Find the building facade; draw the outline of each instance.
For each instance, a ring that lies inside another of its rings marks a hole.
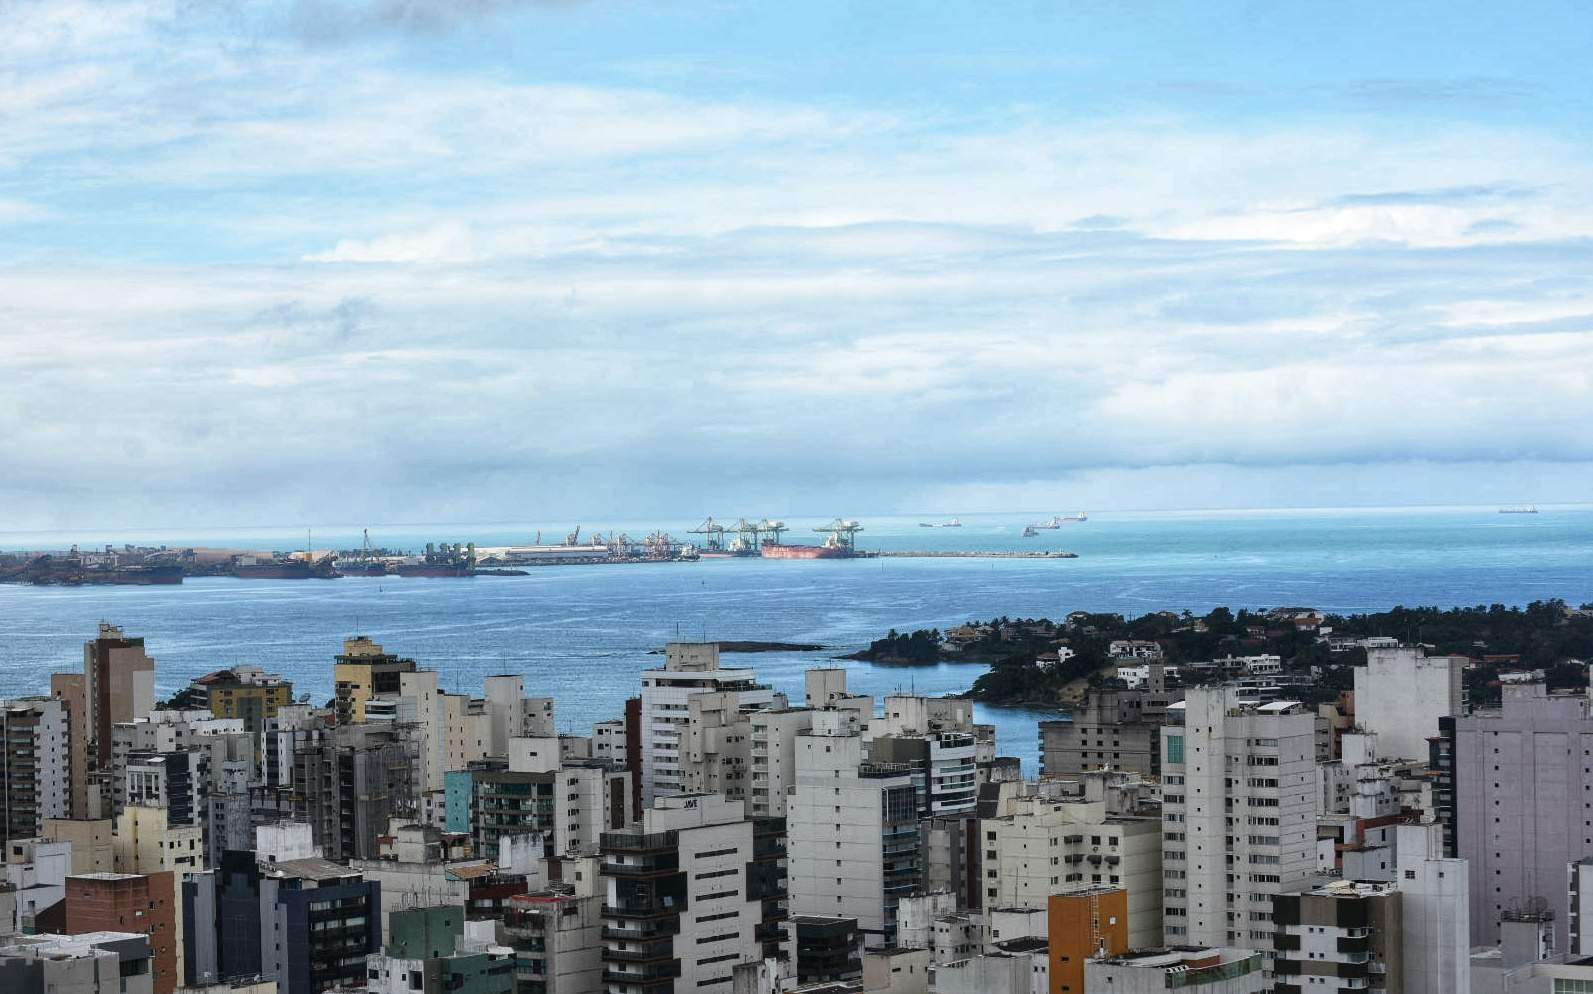
[[[1256,949],[1270,955],[1273,937],[1272,898],[1301,884],[1316,872],[1315,757],[1316,715],[1295,702],[1258,703],[1241,697],[1233,687],[1190,688],[1185,701],[1170,707],[1163,737],[1164,928],[1167,943]]]

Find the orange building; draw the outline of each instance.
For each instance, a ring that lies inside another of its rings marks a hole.
[[[1048,900],[1049,961],[1050,994],[1084,994],[1085,961],[1097,953],[1112,955],[1123,953],[1129,949],[1127,890],[1115,887],[1095,887],[1071,893],[1051,895]]]
[[[154,994],[173,994],[177,985],[178,961],[174,874],[170,871],[144,875],[117,873],[96,873],[67,876],[65,907],[66,933],[73,934],[100,931],[139,933],[149,936]]]

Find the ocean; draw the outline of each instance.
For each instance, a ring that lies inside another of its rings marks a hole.
[[[554,696],[559,730],[589,734],[591,722],[619,716],[623,700],[639,690],[639,671],[662,663],[657,651],[670,639],[738,639],[822,643],[825,652],[731,654],[729,664],[754,667],[764,681],[800,700],[803,670],[816,665],[846,665],[853,691],[879,695],[898,690],[939,695],[964,691],[984,669],[971,663],[907,669],[833,660],[888,631],[938,627],[997,616],[1058,618],[1076,609],[1140,614],[1151,610],[1309,606],[1340,613],[1409,605],[1523,604],[1558,596],[1575,604],[1593,601],[1593,505],[1542,507],[1537,515],[1500,515],[1495,507],[1090,514],[1088,521],[1021,538],[1023,526],[1050,513],[962,515],[962,528],[919,527],[947,517],[867,518],[858,546],[867,549],[1068,549],[1077,559],[874,559],[814,561],[708,560],[692,563],[541,567],[526,576],[458,579],[345,578],[333,581],[190,579],[180,586],[55,588],[0,585],[0,697],[47,692],[47,673],[81,666],[81,645],[103,619],[147,640],[162,695],[215,668],[247,662],[284,675],[317,704],[332,694],[332,659],[345,636],[362,633],[440,673],[444,688],[478,694],[486,674],[523,673],[528,694]],[[301,529],[251,529],[197,533],[0,534],[0,550],[134,542],[292,549],[304,545]],[[560,538],[569,526],[499,524],[372,527],[373,544],[414,549],[428,541],[529,542],[537,530]],[[979,706],[978,719],[996,725],[999,750],[1037,768],[1037,723],[1050,712]],[[359,546],[360,528],[325,526],[312,531],[316,548]],[[787,541],[816,541],[816,519],[794,520]],[[620,523],[634,537],[657,525]],[[678,538],[696,523],[664,523]]]

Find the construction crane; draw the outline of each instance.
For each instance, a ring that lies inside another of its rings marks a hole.
[[[738,536],[732,546],[732,551],[748,554],[752,554],[758,550],[760,539],[758,527],[743,517],[726,530],[734,533]]]
[[[776,545],[780,544],[781,534],[788,529],[783,521],[772,521],[766,518],[758,522],[757,529],[763,542]]]
[[[834,538],[835,544],[848,550],[855,550],[855,534],[865,529],[859,522],[838,517],[827,525],[821,526],[814,529],[816,533],[831,534]]]
[[[707,550],[716,552],[723,551],[725,527],[710,516],[703,523],[696,528],[689,530],[690,534],[701,534],[706,536],[704,544]]]

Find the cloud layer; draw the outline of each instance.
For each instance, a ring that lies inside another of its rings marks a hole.
[[[600,5],[475,4],[456,18],[445,5],[384,3],[235,9],[229,18],[156,4],[111,6],[94,18],[58,3],[9,6],[0,45],[0,496],[17,526],[538,516],[542,514],[681,514],[731,503],[779,514],[838,505],[876,512],[1021,500],[1134,507],[1256,502],[1258,476],[1270,480],[1263,502],[1317,503],[1326,478],[1357,481],[1378,499],[1443,500],[1456,479],[1483,481],[1530,463],[1547,502],[1593,481],[1593,163],[1576,129],[1470,111],[1534,89],[1446,82],[1361,81],[1356,99],[1383,104],[1380,114],[1226,115],[1200,111],[1209,93],[1081,115],[1054,105],[909,106],[799,87],[701,85],[727,67],[675,79],[655,66],[536,72],[539,35],[609,15]]]

